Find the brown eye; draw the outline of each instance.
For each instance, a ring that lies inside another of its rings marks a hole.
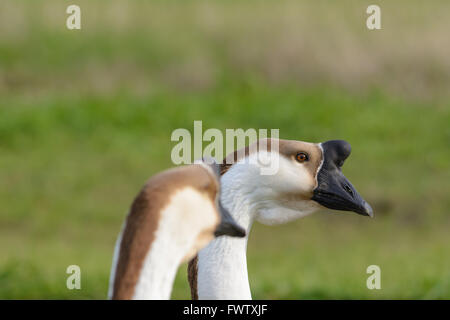
[[[296,159],[298,162],[302,163],[309,160],[309,158],[307,154],[303,152],[299,152],[301,153],[297,153],[296,158]]]

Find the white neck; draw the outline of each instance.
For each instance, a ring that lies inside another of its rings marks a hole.
[[[291,202],[285,199],[280,200],[278,191],[286,184],[284,176],[291,174],[282,170],[277,175],[269,176],[261,176],[257,165],[239,163],[232,166],[227,173],[222,176],[221,180],[222,190],[221,199],[222,203],[230,212],[239,225],[246,229],[247,235],[244,239],[225,237],[221,237],[214,240],[198,253],[198,267],[197,287],[199,299],[216,299],[220,300],[233,299],[248,300],[252,299],[248,277],[246,253],[248,238],[252,224],[255,219],[267,224],[274,224],[288,222],[315,211],[316,206],[309,201],[301,202]],[[280,168],[288,167],[281,163]]]
[[[236,164],[230,168],[228,172],[221,177],[221,202],[228,210],[238,224],[246,230],[246,237],[242,238],[220,237],[214,240],[198,254],[198,281],[197,286],[199,299],[237,299],[248,300],[252,298],[248,278],[246,252],[249,233],[253,222],[255,218],[255,198],[253,185],[246,180],[253,174],[259,174],[256,167],[244,164]]]
[[[213,203],[203,195],[191,189],[184,189],[171,198],[171,204],[162,211],[160,220],[157,231],[155,233],[155,238],[145,259],[134,294],[133,299],[170,299],[171,290],[178,267],[184,261],[194,256],[196,252],[213,238],[213,232],[208,232],[209,229],[213,230],[217,222],[218,217],[215,211],[215,207]],[[204,235],[200,237],[201,231],[206,231],[208,235]],[[191,212],[196,214],[185,214]]]
[[[133,299],[140,300],[166,300],[170,299],[173,284],[177,270],[185,254],[185,252],[178,251],[175,246],[171,246],[164,239],[158,238],[153,243],[151,249],[144,261],[144,264],[135,288]]]
[[[170,299],[171,291],[176,273],[183,257],[182,252],[177,253],[177,248],[173,246],[170,248],[164,239],[164,235],[158,232],[155,240],[152,244],[143,264],[133,297],[133,299],[142,300],[165,300]],[[124,226],[123,226],[116,243],[114,253],[109,285],[108,298],[112,300],[116,269]],[[176,251],[172,254],[173,249]],[[169,251],[171,254],[167,254]]]
[[[215,204],[204,195],[190,188],[185,188],[171,196],[170,203],[160,213],[160,218],[154,238],[146,255],[135,287],[132,299],[144,300],[153,299],[170,299],[171,291],[178,267],[183,262],[193,257],[197,251],[213,238],[213,231],[218,222],[218,215],[215,210]],[[110,298],[112,295],[116,267],[123,230],[117,241],[113,262],[110,284]]]
[[[240,226],[246,229],[247,235],[245,238],[220,237],[215,239],[207,246],[198,253],[198,295],[199,299],[239,299],[246,300],[251,299],[251,295],[247,271],[246,251],[249,231],[253,220],[250,216],[248,205],[243,199],[234,199],[233,208],[227,208]],[[223,192],[222,201],[228,197]],[[231,193],[227,194],[231,197]]]

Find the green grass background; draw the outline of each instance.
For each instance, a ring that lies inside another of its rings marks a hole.
[[[450,5],[444,1],[381,1],[383,30],[369,32],[365,27],[367,1],[208,1],[78,1],[82,11],[82,30],[69,32],[65,27],[67,1],[5,1],[0,2],[0,299],[105,299],[114,243],[130,203],[145,180],[158,171],[171,167],[171,132],[178,127],[193,130],[193,120],[203,120],[203,128],[280,128],[280,138],[318,142],[333,139],[347,139],[354,149],[343,171],[374,208],[374,220],[350,213],[325,210],[292,223],[274,227],[254,225],[248,247],[248,269],[254,299],[450,299],[450,149],[450,41],[449,37]],[[82,267],[82,290],[67,290],[65,268],[72,264]],[[190,297],[184,264],[178,273],[172,298],[185,299]],[[373,264],[381,266],[381,290],[366,289],[366,268]]]

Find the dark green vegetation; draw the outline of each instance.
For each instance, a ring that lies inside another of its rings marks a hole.
[[[81,32],[65,30],[65,4],[58,1],[7,1],[0,4],[0,250],[0,298],[105,298],[114,242],[126,212],[137,191],[149,176],[170,166],[171,132],[177,128],[193,129],[193,120],[203,120],[203,128],[279,128],[281,138],[319,142],[331,139],[347,139],[354,149],[344,168],[344,173],[374,208],[376,219],[326,210],[293,223],[276,227],[254,226],[248,248],[250,280],[254,297],[263,299],[450,298],[450,195],[450,113],[449,92],[450,76],[448,26],[450,5],[436,1],[412,8],[385,4],[383,30],[373,34],[364,29],[365,5],[348,2],[342,7],[326,1],[304,6],[288,1],[280,5],[233,1],[228,4],[141,2],[129,6],[114,0],[109,7],[102,1],[81,2],[83,22]],[[78,264],[82,271],[82,290],[69,291],[65,286],[67,265]],[[373,263],[382,269],[382,291],[366,289],[366,268]],[[173,298],[189,298],[184,265],[180,270],[174,289]]]

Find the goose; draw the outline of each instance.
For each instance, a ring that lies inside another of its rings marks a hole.
[[[116,243],[110,277],[108,299],[156,299],[165,300],[170,298],[173,282],[178,268],[181,263],[190,259],[215,236],[227,235],[238,237],[245,237],[245,231],[237,225],[232,217],[220,203],[219,165],[208,160],[198,162],[194,164],[166,170],[150,178],[134,200]]]
[[[257,141],[252,145],[228,155],[221,167],[222,204],[228,209],[237,223],[246,229],[246,237],[242,239],[228,238],[218,238],[209,243],[188,265],[188,276],[192,299],[229,299],[252,300],[247,271],[246,248],[251,227],[254,221],[269,225],[285,223],[306,216],[323,207],[336,210],[352,211],[362,215],[373,217],[373,210],[342,173],[341,168],[351,151],[350,143],[342,140],[333,140],[321,143],[313,143],[269,138]],[[261,166],[267,165],[272,158],[278,161],[278,171],[272,175],[260,175]],[[260,145],[268,145],[265,149],[259,148]]]

